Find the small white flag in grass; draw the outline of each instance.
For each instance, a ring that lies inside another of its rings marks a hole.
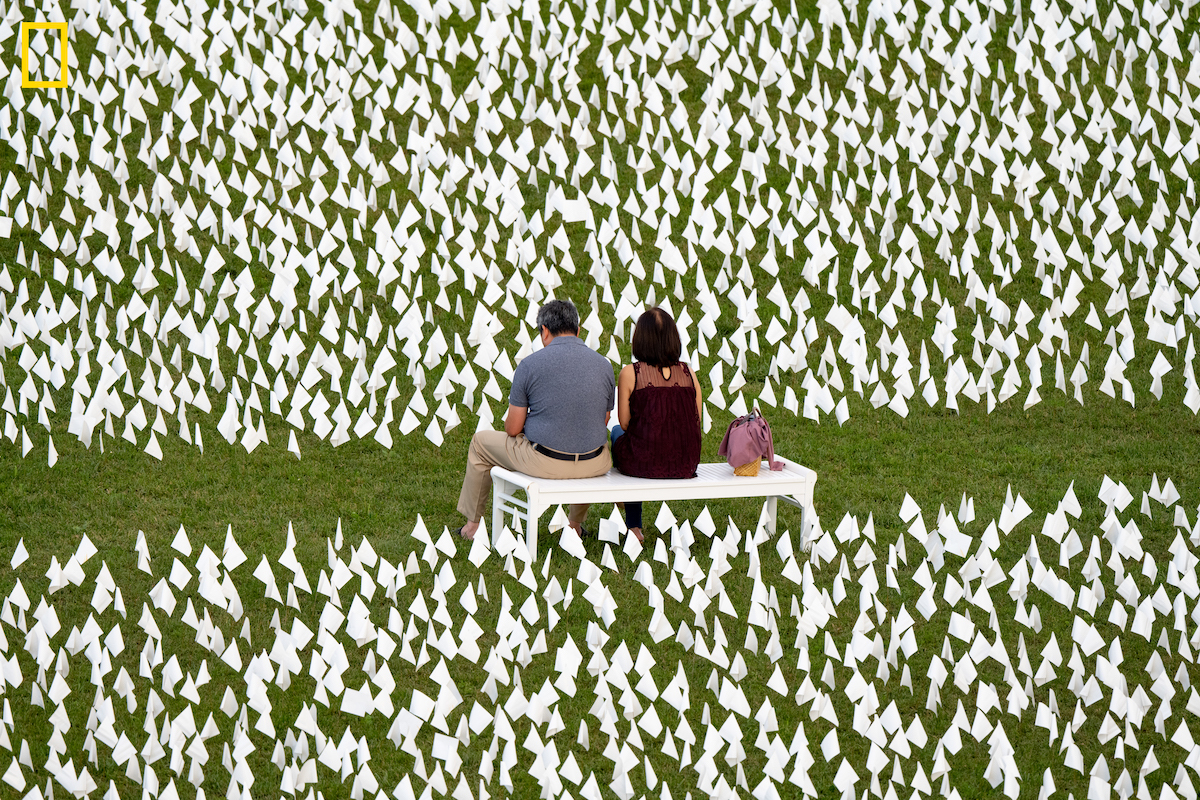
[[[73,555],[62,569],[61,575],[64,580],[76,586],[81,586],[86,576],[82,567],[78,562],[75,556]]]
[[[700,514],[693,523],[694,528],[707,536],[712,536],[717,529],[707,505],[705,505]],[[664,532],[669,529],[664,528],[659,529]]]
[[[435,548],[445,556],[453,556],[457,550],[457,545],[454,538],[450,533],[447,527],[444,527],[441,535],[435,544]],[[481,520],[481,530],[483,528]]]
[[[183,591],[190,582],[192,578],[191,572],[188,569],[177,557],[173,564],[169,580],[179,591]]]
[[[181,525],[172,542],[172,548],[186,557],[191,555],[192,550],[189,538],[183,526]]]
[[[150,597],[156,608],[164,610],[168,616],[172,615],[176,605],[176,601],[168,583],[165,578],[160,580],[151,592]]]
[[[548,529],[552,532],[561,531],[569,525],[569,517],[562,505],[557,505],[548,524]]]
[[[391,410],[389,406],[388,412],[383,423],[379,425],[376,430],[373,438],[383,446],[390,450],[393,443],[393,438],[391,434],[389,426],[391,421]],[[295,451],[299,458],[298,445]]]
[[[603,542],[617,544],[621,542],[621,534],[625,529],[623,523],[617,514],[615,505],[610,515],[610,517],[600,519],[598,536],[599,540]]]
[[[938,533],[944,540],[944,547],[946,551],[960,557],[966,557],[974,541],[971,537],[961,533],[952,515],[947,514],[942,520],[938,527]]]
[[[579,535],[575,530],[568,525],[563,527],[560,534],[559,543],[563,550],[569,554],[586,562],[587,552]]]
[[[406,408],[401,420],[399,428],[401,434],[406,436],[414,430],[420,425],[420,419],[416,414],[411,407]]]
[[[1059,510],[1076,519],[1080,517],[1082,511],[1080,503],[1074,491],[1074,482],[1073,480],[1059,505]]]
[[[481,520],[480,525],[474,536],[468,558],[473,565],[477,568],[481,566],[491,553],[490,540],[485,523]]]
[[[144,451],[148,454],[160,461],[163,459],[163,454],[160,446],[158,442],[156,433],[152,431]],[[52,441],[51,443],[51,449],[53,449]],[[55,453],[55,460],[58,458]]]
[[[1124,512],[1133,498],[1132,494],[1122,482],[1114,482],[1106,474],[1102,479],[1101,489],[1098,494],[1099,499],[1107,505],[1111,505],[1117,512]]]
[[[232,532],[232,525],[227,526],[227,532],[222,554],[222,562],[226,570],[231,572],[235,570],[248,559],[234,538]]]
[[[789,688],[778,663],[776,664],[772,675],[767,682],[766,686],[782,696],[786,696],[789,692]]]
[[[619,571],[619,569],[612,554],[611,545],[607,541],[604,545],[604,549],[601,560],[601,565],[613,571]]]
[[[840,746],[837,735],[836,729],[831,729],[823,739],[821,745],[822,755],[826,761],[832,761],[836,756],[840,754]],[[841,773],[839,770],[839,777]]]
[[[96,588],[94,592],[91,596],[91,606],[96,609],[96,614],[103,614],[105,609],[113,602],[113,591],[116,587],[112,575],[109,575],[108,566],[106,563],[96,579]]]
[[[1180,495],[1171,478],[1167,478],[1162,485],[1159,496],[1155,498],[1165,506],[1169,508],[1180,500]]]
[[[975,520],[975,516],[973,498],[969,498],[966,493],[963,493],[958,512],[957,517],[960,524],[967,524]]]
[[[665,501],[660,507],[655,523],[656,529],[661,532],[669,532],[677,523],[677,519],[671,511]]]
[[[10,764],[3,777],[4,782],[11,786],[18,792],[23,791],[27,785],[26,780],[22,772],[18,761],[14,758]]]
[[[283,600],[279,592],[275,577],[271,568],[270,564],[265,555],[263,555],[259,564],[254,571],[253,576],[264,584],[266,598],[276,600],[282,604]]]
[[[80,565],[85,564],[97,551],[97,549],[85,532],[82,537],[75,554],[75,561]]]
[[[10,560],[10,567],[15,570],[28,560],[29,554],[26,548],[22,537],[19,541]]]
[[[846,397],[842,396],[835,407],[835,416],[839,426],[843,426],[848,420],[850,416]],[[932,386],[932,380],[928,384]]]
[[[1061,503],[1060,508],[1055,513],[1047,515],[1041,533],[1061,545],[1069,529],[1069,525],[1066,519],[1065,511],[1061,510]]]
[[[847,512],[834,532],[835,539],[842,544],[848,544],[858,540],[861,534],[860,533],[857,518]]]
[[[637,562],[643,550],[643,545],[632,532],[625,532],[625,543],[622,549],[629,558],[631,562]]]
[[[1033,511],[1019,493],[1010,507],[1007,503],[1002,509],[998,526],[1001,532],[1006,535],[1010,533],[1014,527],[1026,518]]]
[[[437,420],[436,415],[430,418],[430,422],[425,431],[425,436],[433,443],[435,447],[440,447],[444,440],[442,432]]]

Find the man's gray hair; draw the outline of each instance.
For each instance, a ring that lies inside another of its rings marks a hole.
[[[540,307],[537,316],[537,324],[539,328],[546,327],[552,335],[556,336],[562,334],[579,334],[580,319],[578,311],[571,300],[551,299]]]

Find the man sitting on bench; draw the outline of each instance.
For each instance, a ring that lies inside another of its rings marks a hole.
[[[474,539],[491,491],[491,466],[499,466],[534,476],[559,479],[595,477],[606,474],[612,465],[608,444],[608,423],[615,396],[615,383],[612,363],[588,347],[579,338],[579,314],[571,300],[550,300],[539,309],[537,317],[543,348],[521,360],[514,372],[504,431],[476,431],[469,449],[466,472],[457,508],[468,520],[457,532],[466,539]],[[590,504],[572,504],[569,515],[570,526],[580,533]]]

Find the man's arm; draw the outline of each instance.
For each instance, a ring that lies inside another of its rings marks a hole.
[[[522,433],[527,416],[528,408],[512,405],[510,404],[505,421],[505,431],[508,436],[515,437]]]

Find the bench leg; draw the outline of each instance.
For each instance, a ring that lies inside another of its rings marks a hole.
[[[495,537],[504,524],[504,503],[503,496],[512,494],[513,486],[509,482],[499,478],[493,478],[493,501],[491,531],[492,543],[496,541]]]
[[[538,522],[541,515],[541,509],[531,501],[528,508],[527,519],[527,548],[530,555],[530,561],[531,565],[536,562],[537,556],[538,526]]]
[[[800,530],[801,534],[800,541],[802,551],[807,552],[811,549],[811,543],[807,528],[808,518],[808,512],[807,505],[801,502],[800,507],[801,519]]]
[[[806,528],[808,505],[805,501],[802,492],[792,496],[785,495],[781,495],[774,499],[783,501],[798,508],[801,515],[801,522],[799,532],[801,549],[807,551],[808,547]]]
[[[802,549],[807,553],[812,547],[812,529],[817,521],[814,502],[814,487],[810,482],[803,492],[797,494],[797,500],[800,501],[801,511]]]

